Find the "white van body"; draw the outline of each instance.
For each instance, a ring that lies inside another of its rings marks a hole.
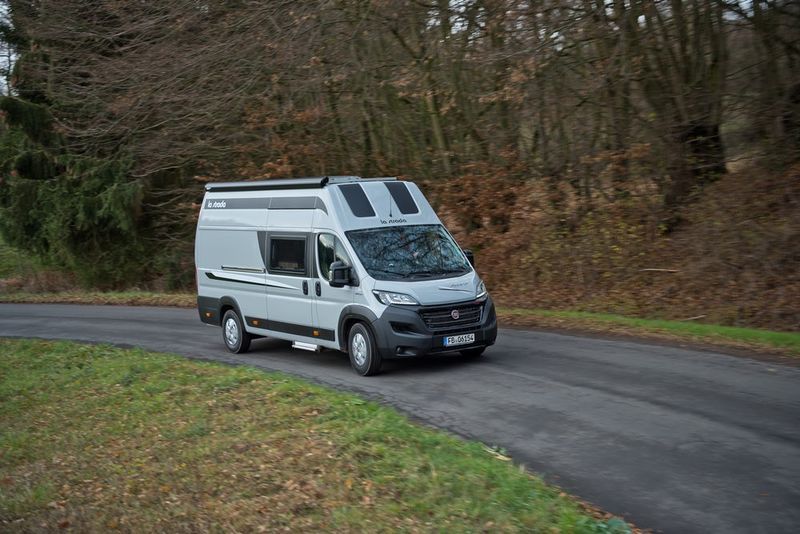
[[[456,244],[416,185],[391,178],[328,177],[208,184],[199,217],[195,251],[199,314],[204,323],[223,327],[223,340],[230,351],[246,352],[252,339],[266,336],[294,341],[296,347],[317,350],[324,347],[348,352],[354,369],[362,375],[378,373],[382,359],[458,351],[467,356],[477,356],[496,340],[497,326],[494,306],[468,256]]]

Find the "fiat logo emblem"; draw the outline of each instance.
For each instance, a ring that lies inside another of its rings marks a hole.
[[[451,316],[454,320],[458,320],[460,318],[460,314],[458,310],[452,310],[450,314]]]

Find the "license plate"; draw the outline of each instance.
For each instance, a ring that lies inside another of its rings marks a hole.
[[[453,336],[444,337],[443,343],[445,347],[461,345],[469,344],[475,342],[475,336],[474,332],[469,334],[465,334]]]

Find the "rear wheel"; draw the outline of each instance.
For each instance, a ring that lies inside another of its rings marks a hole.
[[[224,314],[222,322],[223,339],[226,346],[230,352],[237,353],[243,353],[249,350],[251,339],[251,335],[244,329],[242,321],[234,309],[230,309]]]
[[[348,351],[351,365],[356,372],[363,376],[369,376],[377,374],[380,370],[381,364],[381,357],[376,349],[374,338],[369,328],[362,323],[355,323],[349,331],[348,340]]]
[[[475,348],[467,349],[460,351],[461,355],[466,358],[478,358],[483,354],[486,349],[485,345],[484,347],[479,347]]]

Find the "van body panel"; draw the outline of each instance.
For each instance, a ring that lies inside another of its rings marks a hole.
[[[266,315],[266,283],[264,263],[259,244],[259,232],[266,229],[266,211],[262,209],[223,209],[217,206],[228,205],[231,201],[231,195],[227,194],[219,198],[205,199],[200,213],[196,241],[207,246],[196,246],[195,260],[197,271],[197,284],[204,289],[199,295],[220,299],[224,297],[232,299],[242,308],[257,314]],[[219,322],[223,310],[217,312]]]
[[[376,290],[404,293],[412,296],[422,305],[431,305],[463,301],[477,296],[477,287],[480,282],[478,275],[474,271],[461,276],[447,279],[402,281],[384,280],[376,281],[375,286]]]
[[[322,272],[319,250],[320,239],[324,236],[336,239],[344,248],[352,266],[352,253],[345,245],[345,240],[333,230],[317,228],[314,235],[314,246],[315,252],[314,256],[316,271],[313,291],[315,303],[315,326],[322,330],[337,333],[341,311],[349,305],[353,304],[357,286],[347,285],[343,287],[334,287]],[[341,345],[342,340],[337,337],[333,341]]]
[[[341,188],[345,185],[330,187],[330,195],[336,199],[337,213],[342,229],[346,231],[379,227],[383,225],[404,225],[441,224],[434,211],[416,185],[410,182],[393,182],[404,185],[418,209],[417,213],[402,213],[385,182],[375,182],[359,184],[374,211],[374,216],[357,216],[350,207]],[[349,186],[353,184],[345,184]]]

